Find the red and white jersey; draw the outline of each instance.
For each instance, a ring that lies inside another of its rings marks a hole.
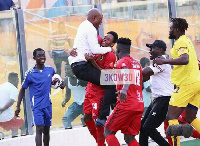
[[[94,58],[96,62],[101,68],[106,69],[113,69],[114,67],[114,65],[116,61],[116,57],[114,53],[112,52],[107,52],[109,53],[98,55],[94,55]],[[105,89],[101,87],[96,85],[89,82],[88,83],[86,88],[86,92],[88,92],[93,95],[99,94],[100,95],[104,95]]]
[[[126,101],[122,103],[118,100],[117,102],[117,106],[125,110],[143,111],[144,109],[144,105],[142,93],[142,69],[140,64],[136,60],[129,56],[126,56],[117,61],[116,69],[121,69],[126,68],[133,69],[135,76],[134,74],[133,84],[130,84],[130,85],[127,91],[127,97]],[[117,85],[117,91],[121,90],[123,87],[123,85]]]

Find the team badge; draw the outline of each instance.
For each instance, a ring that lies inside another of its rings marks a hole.
[[[125,67],[127,65],[124,63],[122,63],[122,67]]]
[[[99,59],[99,61],[102,61],[104,57],[102,54]]]
[[[184,48],[180,48],[180,52],[183,53],[184,52]]]

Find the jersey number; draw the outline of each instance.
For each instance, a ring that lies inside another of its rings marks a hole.
[[[135,80],[134,81],[134,85],[140,86],[140,70],[134,70]]]

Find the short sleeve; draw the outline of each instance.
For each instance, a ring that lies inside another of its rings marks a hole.
[[[184,54],[188,54],[189,52],[187,45],[184,41],[180,41],[176,44],[176,48],[178,49],[176,49],[178,56],[180,56]]]
[[[23,79],[22,87],[26,89],[28,88],[30,80],[29,82],[29,80],[30,76],[29,78],[30,75],[28,71],[25,73],[24,81]]]
[[[10,99],[12,99],[16,101],[16,100],[18,96],[18,92],[17,88],[14,87],[11,91],[10,95]]]
[[[156,65],[152,66],[153,65],[149,66],[151,68],[155,75],[156,74],[157,74],[164,71],[164,65]]]

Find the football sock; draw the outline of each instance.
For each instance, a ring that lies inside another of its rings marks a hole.
[[[166,130],[169,125],[170,124],[166,121],[164,121],[164,128],[166,136],[167,140],[168,138],[168,144],[169,142],[170,146],[173,146],[172,138],[166,134]]]
[[[175,119],[167,121],[169,122],[169,125],[178,125],[179,123],[177,119]]]
[[[106,139],[108,146],[120,146],[120,144],[118,140],[115,136],[116,135],[110,134],[112,135],[108,135],[106,138]]]
[[[129,146],[140,146],[138,142],[135,140],[134,140],[127,145]]]
[[[85,121],[85,123],[91,135],[95,138],[95,139],[97,143],[97,139],[96,128],[94,120],[90,120],[92,121]]]
[[[167,121],[169,122],[169,125],[178,125],[179,123],[177,119],[175,119]],[[180,146],[180,136],[178,136],[176,137],[177,141],[177,146]],[[172,138],[173,146],[174,144],[174,136],[170,137]]]
[[[96,127],[97,135],[97,142],[98,146],[104,146],[105,141],[104,132],[104,127],[102,126],[98,126]]]
[[[199,133],[200,131],[200,120],[197,118],[193,120],[191,124]]]
[[[196,138],[200,139],[200,134],[197,130],[193,129],[193,132],[192,137],[195,138]]]

